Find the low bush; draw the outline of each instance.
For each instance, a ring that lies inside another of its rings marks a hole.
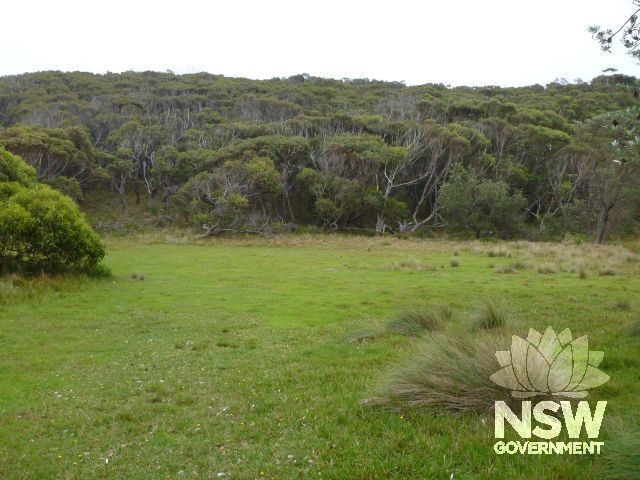
[[[36,183],[33,170],[19,158],[0,148],[0,271],[4,273],[15,271],[30,271],[91,270],[101,261],[105,253],[104,247],[97,234],[93,231],[76,205],[71,199],[48,186]]]

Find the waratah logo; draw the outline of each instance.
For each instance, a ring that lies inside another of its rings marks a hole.
[[[490,378],[495,383],[510,390],[514,398],[526,398],[538,395],[551,395],[572,398],[583,398],[587,396],[587,390],[599,386],[608,381],[610,377],[597,368],[603,359],[603,351],[589,351],[587,335],[573,340],[570,330],[566,329],[558,335],[549,326],[543,334],[530,329],[526,340],[514,335],[510,351],[496,351],[496,357],[502,369],[493,374]]]

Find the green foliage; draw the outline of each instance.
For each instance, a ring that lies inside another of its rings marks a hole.
[[[511,193],[509,187],[504,181],[480,180],[474,172],[461,166],[456,166],[450,175],[449,179],[442,187],[440,193],[441,215],[445,222],[453,228],[472,230],[478,239],[482,234],[498,233],[501,237],[509,237],[516,233],[522,223],[523,208],[525,201],[521,193],[517,191]]]
[[[35,169],[24,162],[17,156],[7,152],[4,148],[0,147],[0,183],[9,182],[15,182],[25,186],[29,186],[35,182]]]
[[[45,185],[11,182],[0,182],[0,260],[3,272],[11,268],[52,270],[64,268],[77,268],[92,269],[98,264],[105,254],[104,248],[100,240],[90,227],[74,202],[65,196]],[[11,172],[3,166],[3,171],[8,178],[29,179],[29,175],[19,175],[31,171],[20,159],[5,152],[0,152],[3,158],[9,159],[12,166]]]
[[[35,168],[36,178],[82,203],[86,197],[107,196],[107,186],[118,197],[124,217],[129,215],[129,200],[135,192],[137,212],[141,197],[146,197],[148,212],[159,222],[191,222],[208,216],[207,224],[215,225],[220,214],[209,214],[223,184],[246,199],[246,207],[226,209],[224,222],[253,227],[257,225],[304,223],[325,229],[407,234],[441,227],[454,230],[471,230],[478,236],[560,238],[567,232],[591,234],[600,242],[606,234],[631,234],[638,230],[638,176],[630,160],[636,153],[634,120],[637,116],[636,78],[617,75],[600,76],[589,84],[558,82],[521,88],[416,86],[362,79],[329,80],[305,75],[260,81],[201,74],[179,75],[153,72],[98,75],[79,73],[44,72],[0,78],[0,144]],[[217,193],[196,200],[187,193],[206,176],[214,175]],[[597,131],[603,122],[613,128]],[[470,173],[462,180],[461,168]],[[596,159],[597,169],[587,168]]]

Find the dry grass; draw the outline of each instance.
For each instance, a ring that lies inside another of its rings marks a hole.
[[[387,268],[391,270],[402,271],[432,271],[436,270],[436,267],[426,264],[421,263],[421,262],[414,258],[404,260],[392,262]]]
[[[537,268],[537,272],[540,274],[553,274],[557,273],[557,269],[555,265],[548,263],[544,263]]]
[[[598,275],[603,276],[614,276],[618,275],[618,270],[614,267],[610,265],[605,265],[598,270]]]

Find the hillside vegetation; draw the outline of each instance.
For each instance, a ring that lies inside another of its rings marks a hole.
[[[230,231],[269,232],[312,226],[319,229],[377,232],[416,232],[442,228],[475,236],[558,238],[571,231],[601,241],[609,231],[621,236],[635,231],[638,219],[637,79],[619,74],[597,77],[589,83],[563,81],[520,88],[416,86],[362,79],[329,80],[305,75],[261,81],[206,74],[140,73],[105,74],[43,72],[0,78],[0,145],[35,167],[38,178],[83,204],[83,198],[118,199],[123,219],[135,201],[159,223],[203,227],[205,236]]]

